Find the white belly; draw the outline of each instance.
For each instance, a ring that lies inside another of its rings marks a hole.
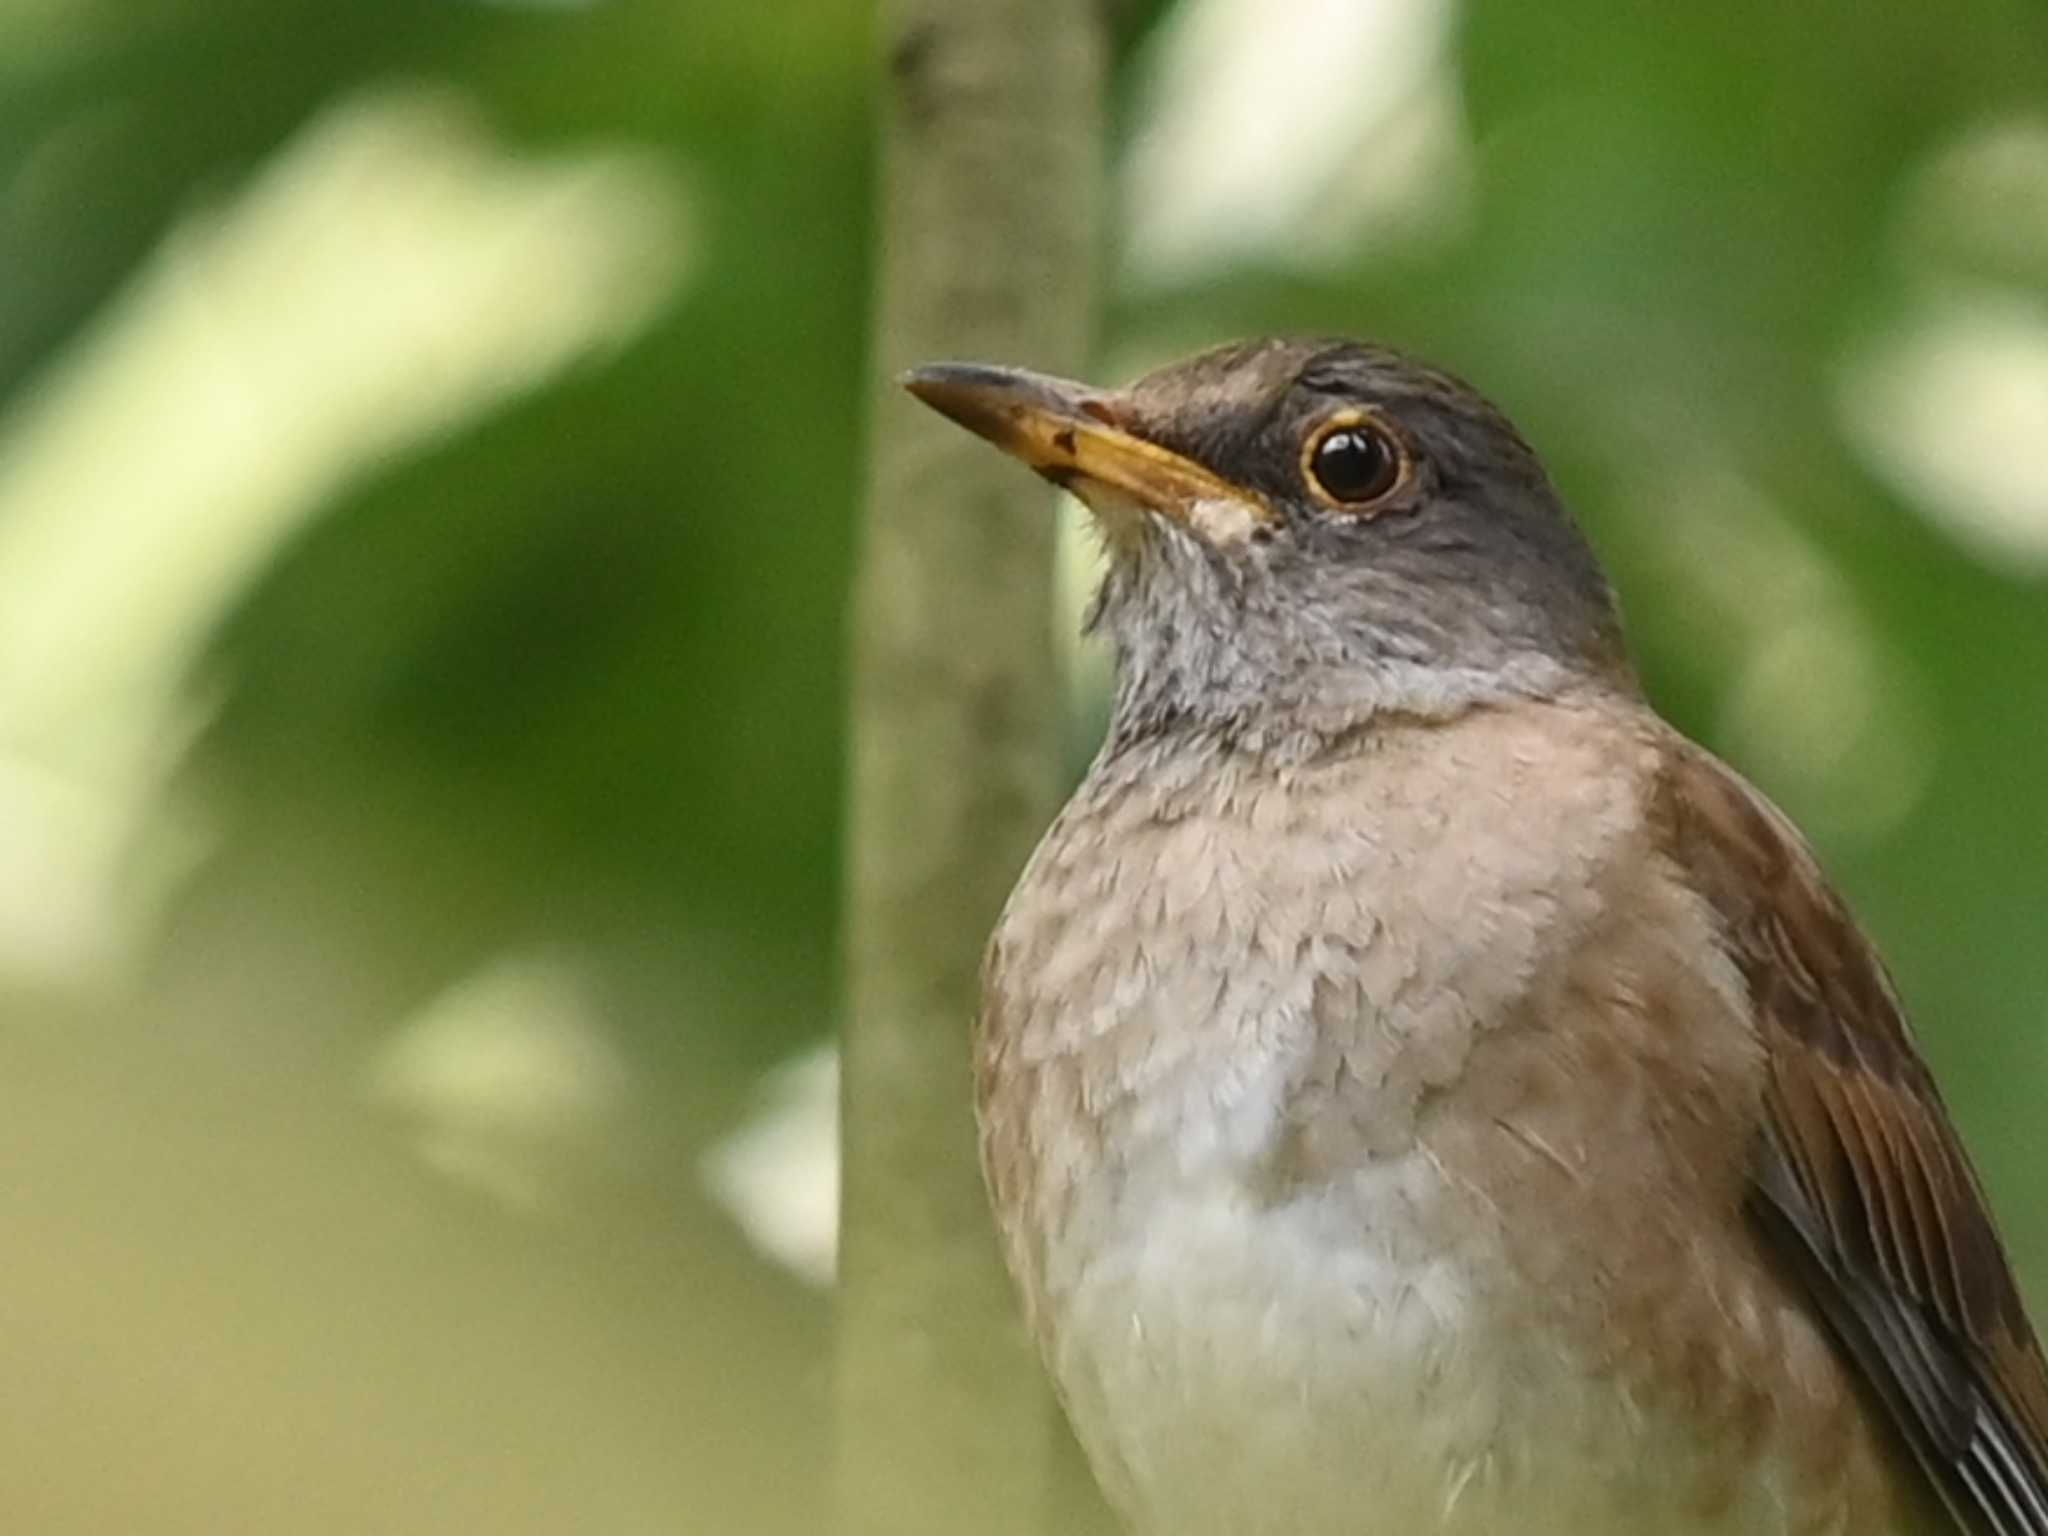
[[[1419,1235],[1425,1206],[1443,1196],[1437,1172],[1418,1154],[1381,1166],[1342,1192],[1325,1191],[1273,1206],[1221,1187],[1168,1195],[1079,1264],[1058,1318],[1053,1365],[1078,1432],[1111,1496],[1146,1536],[1635,1536],[1647,1530],[1689,1536],[1778,1533],[1788,1528],[1766,1495],[1711,1514],[1679,1515],[1671,1490],[1684,1480],[1692,1449],[1643,1423],[1610,1385],[1587,1380],[1540,1337],[1505,1323],[1481,1256],[1430,1253]]]

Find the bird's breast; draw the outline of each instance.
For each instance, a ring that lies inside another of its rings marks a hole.
[[[983,1053],[984,1144],[1007,1240],[1070,1412],[1112,1492],[1152,1530],[1240,1535],[1423,1530],[1491,1485],[1504,1402],[1484,1358],[1495,1247],[1483,1201],[1450,1179],[1417,1134],[1420,1118],[1459,1083],[1480,1036],[1510,1012],[1575,914],[1558,892],[1559,856],[1597,863],[1634,825],[1609,776],[1558,769],[1552,782],[1585,795],[1564,835],[1516,801],[1520,780],[1475,759],[1469,781],[1446,783],[1434,742],[1393,737],[1354,757],[1269,774],[1252,764],[1160,762],[1130,781],[1087,786],[1034,859],[994,941]],[[1377,1509],[1371,1524],[1345,1523],[1361,1498]],[[1473,756],[1509,746],[1473,738]]]
[[[1224,1191],[1269,1205],[1288,1192],[1340,1184],[1360,1169],[1395,1168],[1418,1154],[1420,1118],[1466,1082],[1476,1048],[1516,1019],[1543,978],[1603,919],[1603,874],[1643,832],[1631,775],[1610,771],[1615,741],[1589,731],[1537,730],[1514,714],[1485,714],[1455,726],[1390,730],[1325,759],[1278,767],[1219,753],[1162,754],[1098,766],[1033,856],[991,941],[979,1051],[982,1136],[999,1217],[1014,1235],[1030,1299],[1061,1290],[1102,1232],[1125,1230],[1156,1202]]]
[[[1836,1391],[1822,1342],[1776,1293],[1746,1291],[1745,1257],[1684,1229],[1686,1201],[1734,1212],[1734,1158],[1755,1067],[1728,977],[1668,956],[1712,945],[1681,897],[1622,877],[1649,864],[1636,739],[1594,717],[1496,712],[1444,727],[1391,730],[1329,759],[1281,766],[1190,754],[1099,765],[1033,858],[991,943],[979,1057],[982,1146],[1005,1250],[1069,1412],[1106,1488],[1143,1531],[1186,1536],[1358,1536],[1429,1531],[1598,1535],[1643,1529],[1643,1500],[1681,1484],[1698,1493],[1686,1513],[1666,1496],[1657,1528],[1688,1533],[1794,1531],[1784,1486],[1724,1499],[1701,1469],[1700,1443],[1661,1432],[1664,1388],[1612,1353],[1606,1308],[1633,1307],[1690,1355],[1731,1308],[1747,1330],[1671,1398],[1703,1398],[1732,1423],[1754,1407],[1742,1377],[1770,1357]],[[1675,1012],[1703,1030],[1693,1039],[1658,1022]]]

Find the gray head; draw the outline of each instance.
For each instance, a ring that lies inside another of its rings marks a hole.
[[[1337,340],[1263,340],[1220,348],[1150,374],[1122,391],[1102,391],[1009,369],[945,364],[914,370],[904,382],[922,399],[1071,489],[1094,511],[1110,560],[1091,618],[1114,642],[1119,675],[1112,743],[1187,730],[1270,744],[1344,732],[1383,712],[1444,715],[1510,696],[1549,696],[1587,687],[1632,688],[1610,588],[1530,447],[1498,411],[1462,382],[1382,348]]]

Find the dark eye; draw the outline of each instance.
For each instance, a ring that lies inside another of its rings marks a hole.
[[[1333,502],[1354,506],[1372,502],[1385,496],[1401,482],[1406,462],[1400,445],[1386,428],[1369,420],[1353,419],[1329,423],[1311,440],[1304,458],[1304,467],[1314,486]]]

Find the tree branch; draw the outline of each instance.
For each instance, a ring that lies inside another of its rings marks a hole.
[[[852,738],[845,937],[844,1138],[838,1345],[839,1498],[844,1531],[881,1536],[954,1531],[1042,1533],[1073,1500],[1060,1431],[997,1259],[972,1137],[969,1037],[984,938],[1057,797],[1058,683],[1049,632],[1054,524],[1046,492],[999,455],[906,400],[892,383],[899,368],[940,357],[986,358],[1078,371],[1091,338],[1100,189],[1104,48],[1098,0],[895,0],[885,6],[887,77],[871,479],[854,598]]]

